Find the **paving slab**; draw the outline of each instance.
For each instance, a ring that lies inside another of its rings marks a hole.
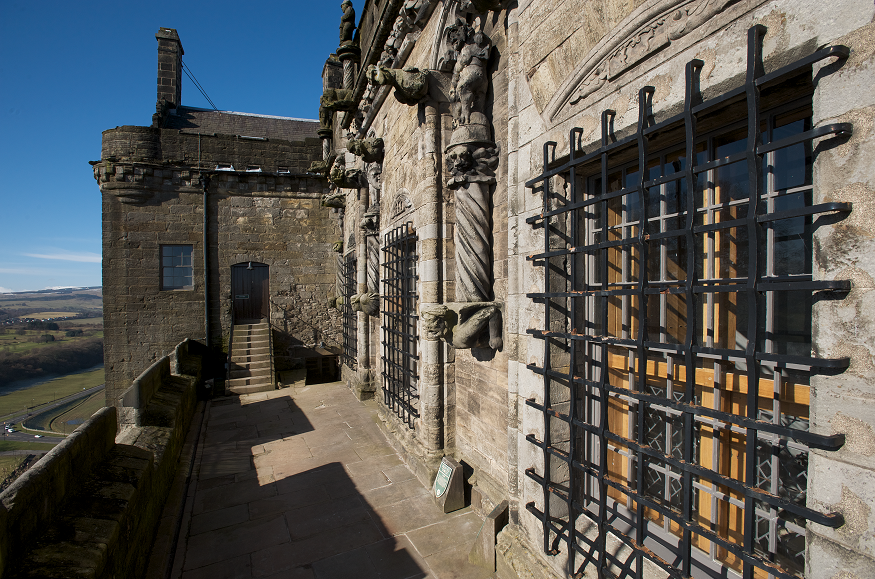
[[[320,385],[298,385],[280,390],[215,399],[209,405],[193,474],[193,489],[185,506],[188,522],[177,546],[173,579],[274,577],[310,579],[356,578],[393,579],[477,579],[494,577],[492,573],[468,563],[467,556],[482,520],[469,507],[446,515],[435,504],[428,489],[419,482],[391,446],[377,424],[376,401],[360,401],[340,382]]]

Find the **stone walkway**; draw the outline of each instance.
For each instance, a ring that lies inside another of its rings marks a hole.
[[[487,579],[494,574],[468,563],[467,554],[482,522],[470,507],[447,515],[435,506],[428,489],[413,476],[377,426],[375,402],[362,403],[341,383],[330,383],[213,400],[208,409],[183,522],[187,535],[180,540],[174,563],[173,578],[212,579],[262,577],[321,579],[337,578],[382,579],[433,578]]]

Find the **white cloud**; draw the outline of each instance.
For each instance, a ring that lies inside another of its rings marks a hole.
[[[12,293],[12,290],[8,289],[9,288],[0,287],[0,294],[5,293]]]
[[[99,263],[103,260],[100,254],[89,252],[84,252],[76,253],[59,250],[53,253],[39,254],[24,254],[25,256],[33,258],[53,260],[79,262],[94,263]]]

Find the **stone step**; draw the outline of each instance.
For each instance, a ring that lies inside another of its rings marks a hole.
[[[269,327],[268,323],[264,322],[265,323],[249,324],[239,324],[234,326],[235,333],[238,329],[242,330],[259,329],[268,329]]]
[[[270,362],[270,355],[266,353],[256,354],[252,354],[245,352],[234,354],[232,354],[230,361],[234,363],[243,364],[249,364],[263,362]]]
[[[266,343],[262,344],[256,344],[252,345],[248,344],[233,344],[231,350],[231,354],[233,355],[246,353],[246,355],[251,355],[264,354],[269,355],[269,345]]]
[[[238,339],[236,336],[233,342],[233,347],[269,347],[269,341],[267,338],[247,339]]]
[[[244,385],[238,386],[230,386],[229,390],[233,393],[239,395],[270,391],[275,389],[273,385],[269,383],[265,384]]]
[[[231,378],[229,381],[229,386],[245,386],[261,384],[273,384],[268,375],[267,377],[261,376],[262,377],[257,376],[255,377],[251,377]]]
[[[270,366],[262,368],[254,368],[234,369],[230,370],[230,378],[233,379],[237,378],[256,377],[262,378],[265,377],[269,378],[271,371]]]

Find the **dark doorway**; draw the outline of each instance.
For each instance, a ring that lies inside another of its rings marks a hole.
[[[233,265],[231,269],[231,280],[234,323],[256,323],[262,320],[267,320],[269,316],[269,268],[266,264],[252,262]]]

